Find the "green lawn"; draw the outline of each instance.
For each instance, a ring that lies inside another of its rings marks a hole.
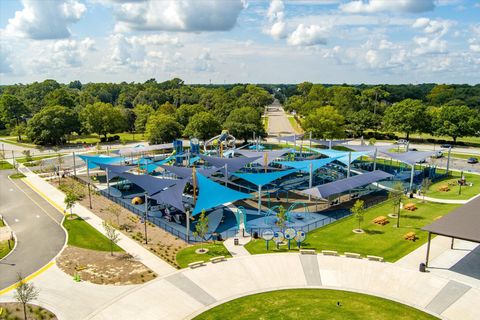
[[[0,141],[3,141],[7,143],[23,147],[32,148],[36,147],[36,145],[30,143],[22,142],[17,141],[17,137],[3,137]]]
[[[461,186],[461,194],[459,194],[460,190],[460,187],[457,182],[460,178],[460,172],[455,171],[451,171],[451,177],[447,179],[441,180],[433,184],[429,187],[429,191],[426,196],[434,198],[447,199],[461,199],[465,200],[477,195],[480,193],[480,175],[468,174],[464,173],[467,183],[473,183],[473,187],[467,186]],[[439,187],[443,185],[447,185],[451,182],[450,191],[439,191]]]
[[[227,250],[222,243],[215,243],[217,244],[210,243],[202,245],[209,250],[206,254],[198,254],[194,252],[201,247],[201,245],[196,245],[184,248],[177,253],[176,258],[178,265],[182,268],[187,267],[189,263],[200,261],[208,261],[210,258],[220,256],[231,257],[230,253]]]
[[[196,320],[224,319],[235,320],[278,319],[284,320],[289,319],[315,320],[320,319],[350,320],[359,319],[378,320],[382,319],[397,320],[417,319],[415,320],[438,319],[433,316],[411,307],[389,300],[364,294],[343,291],[324,289],[289,289],[250,295],[227,302],[209,310],[194,318]],[[336,306],[339,301],[341,306]]]
[[[14,245],[14,240],[8,240],[6,241],[1,241],[0,244],[0,259],[2,259],[4,257],[13,249]],[[10,247],[9,245],[10,243]]]
[[[268,129],[269,117],[267,117],[263,116],[262,119],[264,127],[266,132],[268,132]]]
[[[480,159],[480,155],[470,154],[457,153],[451,152],[451,157],[456,158],[464,159],[468,159],[472,157],[476,157],[476,158]],[[448,154],[448,152],[445,152],[445,156],[449,155]]]
[[[100,251],[110,251],[110,241],[102,234],[78,216],[74,215],[75,219],[71,220],[68,217],[65,219],[63,224],[68,232],[68,245],[70,245],[82,248]],[[116,245],[114,245],[113,251],[124,251]]]
[[[0,160],[0,170],[2,170],[13,169],[13,165],[6,161],[2,160]]]
[[[297,134],[298,133],[303,133],[304,131],[301,127],[300,125],[293,116],[292,117],[288,117],[288,119],[291,125]]]
[[[18,179],[25,178],[25,175],[21,173],[13,173],[15,174],[11,174],[9,177],[12,179]]]
[[[307,238],[302,247],[320,250],[335,250],[340,253],[347,252],[355,252],[364,255],[375,255],[384,257],[386,261],[395,261],[419,247],[427,241],[427,233],[419,229],[432,222],[435,218],[444,215],[460,205],[432,203],[421,203],[421,200],[413,199],[403,199],[404,203],[415,202],[419,210],[412,212],[401,210],[400,228],[396,228],[396,219],[388,218],[389,223],[383,226],[372,223],[373,219],[379,216],[386,216],[394,211],[391,204],[386,202],[366,210],[362,227],[366,232],[362,234],[356,234],[351,231],[358,227],[358,221],[352,217],[348,217],[331,224],[308,233]],[[245,247],[252,254],[267,253],[264,239],[259,239],[249,242]],[[411,231],[415,232],[418,238],[416,242],[404,240],[402,236]],[[283,244],[278,251],[271,242],[268,252],[287,252],[287,247]],[[290,250],[297,251],[296,246],[292,246]]]
[[[28,160],[24,157],[22,158],[14,159],[19,163],[26,163],[28,162],[37,161],[50,158],[58,157],[58,154],[47,154],[49,155],[44,155],[31,157],[30,161],[26,161]],[[65,154],[59,154],[62,156]]]
[[[97,134],[91,134],[89,135],[84,135],[78,136],[76,135],[72,135],[69,141],[69,143],[82,143],[84,142],[90,144],[95,144],[101,141]],[[123,132],[125,133],[110,134],[109,137],[112,136],[116,135],[120,136],[120,140],[122,140],[126,142],[127,143],[145,141],[142,134],[140,133],[133,134],[131,133]]]

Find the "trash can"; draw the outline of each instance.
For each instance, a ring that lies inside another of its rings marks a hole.
[[[259,237],[259,235],[257,231],[256,230],[253,234],[253,238],[256,239],[260,238]]]
[[[422,262],[423,263],[420,263],[419,267],[419,271],[422,272],[426,272],[426,264]]]
[[[222,241],[223,239],[222,240],[222,236],[219,232],[217,236],[217,241]]]
[[[238,238],[234,238],[234,245],[238,246],[239,244],[239,239]]]

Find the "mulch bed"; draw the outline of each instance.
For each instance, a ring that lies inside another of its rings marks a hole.
[[[0,309],[4,308],[3,309],[0,314],[0,319],[5,320],[12,320],[23,319],[24,315],[23,310],[23,305],[19,303],[0,303]],[[38,306],[31,304],[27,304],[27,315],[28,319],[33,320],[56,320],[57,318],[53,313],[48,310]]]

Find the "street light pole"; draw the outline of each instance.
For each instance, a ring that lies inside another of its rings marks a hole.
[[[186,212],[186,240],[187,244],[189,243],[189,239],[190,225],[190,208],[187,208],[185,214]]]
[[[145,240],[145,244],[148,244],[147,227],[148,208],[148,195],[146,191],[145,194],[145,207],[144,224],[144,228]]]
[[[91,193],[90,188],[90,182],[88,182],[87,187],[88,185],[88,189],[89,203],[89,208],[92,209]]]

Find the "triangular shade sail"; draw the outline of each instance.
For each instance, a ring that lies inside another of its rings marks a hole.
[[[166,143],[168,144],[151,145],[147,146],[142,145],[138,145],[134,147],[120,150],[120,154],[123,155],[128,155],[135,154],[143,152],[147,152],[157,150],[172,149],[174,144],[170,143]]]
[[[123,173],[118,173],[117,175],[137,185],[146,191],[148,195],[152,195],[162,190],[175,184],[178,180],[170,179],[166,179],[156,178],[152,176],[148,175],[137,175],[125,172]]]
[[[260,185],[264,186],[275,180],[295,172],[299,170],[296,169],[289,169],[291,170],[273,172],[263,173],[236,173],[232,174],[252,183],[258,186]]]
[[[178,209],[183,212],[185,212],[185,210],[182,199],[183,192],[188,181],[187,179],[183,179],[179,180],[176,180],[176,184],[163,191],[160,192],[150,197],[158,202],[170,205]]]
[[[392,177],[392,175],[387,173],[380,170],[375,171],[366,173],[354,176],[348,178],[317,186],[300,192],[301,193],[319,198],[328,199],[329,196],[342,193],[353,189],[367,185],[371,183],[386,179]]]
[[[170,172],[183,179],[190,178],[192,175],[193,168],[183,167],[160,165],[163,169]],[[220,168],[212,167],[214,168],[204,169],[196,169],[198,173],[202,174],[205,176],[209,177],[214,173],[221,169]]]
[[[270,164],[272,162],[285,154],[289,153],[293,151],[293,149],[282,149],[280,150],[263,151],[241,150],[236,150],[235,152],[242,155],[246,157],[258,157],[257,160],[256,160],[251,163],[261,164],[259,165],[265,166],[265,154],[267,158],[267,162],[266,165]]]
[[[311,163],[312,167],[313,172],[314,171],[334,161],[335,160],[339,159],[339,157],[336,157],[332,158],[328,158],[318,159],[299,161],[284,161],[274,162],[281,165],[287,166],[307,172],[309,171],[310,165]]]
[[[346,165],[348,165],[350,159],[350,163],[354,162],[354,161],[363,156],[370,154],[372,152],[351,152],[351,156],[349,160],[349,158],[348,152],[347,155],[342,157],[338,159],[336,159]]]
[[[99,156],[79,155],[80,156],[78,157],[88,164],[88,169],[92,169],[97,167],[101,164],[117,164],[122,162],[123,161],[123,157],[115,157]]]
[[[312,148],[306,147],[309,149],[317,153],[322,154],[328,157],[341,157],[347,155],[348,157],[348,152],[344,151],[341,151],[333,149],[328,149]]]
[[[331,158],[336,156],[336,160],[346,165],[350,164],[349,163],[349,154],[350,152],[342,151],[332,149],[328,149],[308,148],[313,151],[327,156]],[[352,152],[351,153],[350,163],[355,161],[357,159],[362,156],[370,154],[374,152],[374,150],[372,151],[356,152]]]
[[[105,170],[108,174],[108,176],[109,180],[114,179],[112,178],[118,177],[118,173],[122,173],[128,171],[133,168],[135,168],[136,167],[129,166],[117,165],[103,164],[99,164],[100,169]]]
[[[394,145],[386,145],[376,146],[364,145],[360,145],[344,144],[343,146],[347,148],[351,149],[355,151],[361,151],[359,152],[367,151],[373,153],[376,151],[374,150],[382,151],[386,151],[396,146]]]
[[[201,174],[196,175],[199,187],[199,194],[192,215],[197,215],[203,210],[207,210],[223,204],[253,197],[253,196],[249,194],[236,191],[219,184],[210,180]]]
[[[289,142],[293,142],[297,141],[302,140],[304,135],[302,134],[298,135],[295,135],[279,137],[278,136],[277,140],[282,141]]]
[[[382,154],[386,155],[392,158],[408,164],[413,165],[418,162],[426,159],[426,158],[436,154],[436,151],[407,151],[409,152],[398,153],[382,152]]]
[[[261,157],[258,153],[256,157],[245,157],[229,158],[225,158],[213,157],[199,154],[199,157],[210,164],[218,168],[224,167],[226,164],[228,172],[234,172],[246,166],[246,165],[259,159]]]
[[[332,147],[335,146],[340,145],[344,143],[351,141],[349,140],[320,140],[312,139],[311,141],[314,143],[322,145],[327,147],[332,146]]]

